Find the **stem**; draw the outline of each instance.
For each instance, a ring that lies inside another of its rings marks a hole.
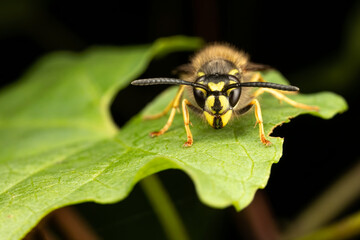
[[[77,212],[75,208],[70,206],[71,207],[64,207],[60,209],[56,210],[50,215],[52,219],[57,225],[63,235],[65,239],[79,240],[84,239],[91,240],[95,240],[100,239],[92,228],[81,215]],[[56,239],[58,238],[53,238]]]
[[[278,228],[272,213],[271,208],[265,193],[263,190],[258,190],[255,195],[254,199],[251,204],[240,212],[233,211],[235,218],[235,222],[240,235],[245,239],[270,240],[274,240],[279,239],[280,235]]]
[[[360,234],[360,211],[336,223],[305,236],[298,239],[296,240],[310,240],[314,239],[321,240],[327,240],[348,239],[357,236]]]
[[[140,183],[152,206],[166,234],[168,239],[175,240],[184,240],[189,239],[187,233],[179,215],[177,212],[175,207],[157,175],[154,174],[142,180]]]

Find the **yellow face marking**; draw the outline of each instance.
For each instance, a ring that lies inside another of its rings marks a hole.
[[[205,105],[205,109],[214,113],[216,113],[213,109],[212,111],[212,107],[214,106],[215,101],[215,97],[213,96],[209,96],[206,100]]]
[[[227,125],[227,124],[231,118],[232,114],[232,110],[230,110],[225,113],[226,114],[220,115],[221,121],[222,125],[221,123],[220,129],[221,128]],[[205,111],[204,110],[204,115],[206,119],[210,126],[214,127],[215,128],[219,128],[214,125],[215,124],[214,122],[215,116]]]
[[[230,110],[225,113],[226,114],[221,115],[222,122],[223,124],[223,128],[228,123],[232,115],[232,110]]]
[[[216,84],[212,82],[209,82],[208,85],[211,91],[222,91],[223,87],[224,89],[225,82],[220,82]]]
[[[222,109],[218,112],[221,114],[226,110],[229,108],[229,102],[227,98],[225,96],[221,95],[220,97],[219,95],[219,100],[222,107]]]
[[[214,118],[214,116],[209,113],[205,111],[204,110],[204,115],[206,119],[210,126],[213,126]]]
[[[203,72],[198,72],[197,75],[199,77],[204,76],[206,74]]]
[[[205,97],[207,93],[204,89],[201,88],[197,88],[195,89],[201,91],[204,95]]]
[[[236,84],[238,82],[231,80],[228,82],[231,84]]]
[[[234,75],[234,76],[239,73],[238,69],[234,69],[230,70],[228,74],[230,75]]]
[[[213,109],[216,100],[215,96],[211,95],[206,99],[205,104],[205,110],[214,114],[221,114],[229,109],[230,107],[229,101],[228,101],[227,97],[222,95],[218,97],[221,107],[221,109],[217,112],[214,110]]]
[[[231,88],[229,89],[228,89],[226,93],[227,93],[228,97],[230,95],[231,91],[232,91],[237,88]]]

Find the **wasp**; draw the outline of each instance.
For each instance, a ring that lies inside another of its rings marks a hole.
[[[130,84],[140,86],[166,84],[173,85],[180,85],[176,95],[170,103],[161,113],[144,117],[147,119],[155,119],[164,116],[170,111],[168,120],[162,129],[149,134],[153,137],[164,134],[169,128],[173,122],[176,111],[181,103],[183,117],[187,138],[184,147],[190,147],[193,143],[193,138],[190,128],[189,109],[206,120],[210,126],[216,129],[220,129],[226,126],[229,121],[235,116],[244,114],[254,107],[256,123],[259,127],[259,134],[261,142],[267,146],[271,145],[270,141],[266,139],[264,130],[260,104],[257,97],[266,92],[269,93],[278,99],[298,108],[317,111],[319,107],[307,105],[294,101],[283,94],[287,92],[298,92],[299,88],[295,86],[266,82],[261,75],[260,71],[270,68],[269,66],[250,62],[248,54],[233,47],[228,44],[215,43],[206,46],[192,57],[189,64],[181,65],[177,70],[180,74],[180,78],[155,78],[134,80]],[[182,98],[186,90],[188,98]],[[253,92],[250,88],[259,88]]]

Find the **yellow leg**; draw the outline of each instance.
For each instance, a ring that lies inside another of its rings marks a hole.
[[[260,73],[256,72],[257,73],[254,73],[251,77],[249,82],[266,82],[262,77]]]
[[[173,122],[176,111],[177,108],[179,107],[180,99],[184,90],[184,86],[180,86],[180,87],[175,97],[172,101],[166,108],[164,111],[159,114],[150,116],[149,115],[147,119],[155,119],[164,115],[171,109],[170,115],[167,122],[161,130],[155,132],[151,132],[150,135],[152,137],[158,136],[163,134],[168,130],[172,123]]]
[[[184,86],[180,86],[178,91],[176,95],[172,101],[171,101],[163,111],[157,114],[145,116],[143,118],[146,120],[151,120],[159,118],[167,114],[174,106],[175,104],[178,108],[180,100],[180,99],[184,90]]]
[[[257,73],[254,73],[250,79],[250,82],[266,82],[260,73],[256,72]],[[293,95],[298,93],[299,92],[289,91],[275,90],[280,93],[284,93]]]
[[[159,118],[167,114],[170,109],[171,109],[173,105],[173,101],[175,100],[172,100],[165,109],[161,112],[157,114],[149,115],[144,116],[143,119],[147,120],[151,120]]]
[[[300,103],[297,102],[285,96],[283,93],[290,94],[295,94],[298,92],[293,92],[283,91],[275,89],[263,88],[261,88],[257,90],[253,95],[255,98],[265,92],[267,92],[271,94],[275,97],[281,101],[284,101],[293,106],[297,108],[302,108],[302,109],[318,111],[320,109],[319,108],[315,106],[311,106]],[[251,77],[250,82],[266,82],[262,77],[260,73],[256,73]]]
[[[172,123],[173,122],[176,111],[176,109],[174,108],[172,108],[170,115],[167,122],[162,129],[158,131],[152,132],[150,134],[151,137],[155,137],[163,134],[168,130]]]
[[[293,100],[285,96],[284,94],[277,90],[273,89],[262,88],[255,91],[255,93],[253,95],[255,98],[265,92],[267,92],[271,94],[275,97],[281,101],[285,101],[286,102],[292,106],[298,108],[309,110],[318,111],[319,109],[319,107],[315,106],[311,106],[300,103]]]
[[[193,142],[193,139],[192,134],[190,130],[189,123],[190,125],[189,113],[187,108],[187,104],[188,105],[192,104],[186,99],[183,99],[182,103],[182,107],[184,123],[187,136],[187,140],[184,144],[183,146],[185,147],[189,147],[192,146]]]
[[[253,99],[250,103],[250,104],[255,106],[255,110],[256,124],[260,125],[259,126],[259,133],[261,142],[267,146],[270,146],[271,144],[271,142],[270,141],[266,139],[264,131],[262,116],[261,111],[260,105],[257,99]]]

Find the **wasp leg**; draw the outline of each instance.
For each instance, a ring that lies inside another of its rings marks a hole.
[[[180,87],[175,97],[169,106],[171,107],[171,112],[167,122],[161,130],[153,132],[150,133],[150,136],[153,137],[158,136],[163,134],[168,130],[172,123],[173,122],[176,111],[179,105],[180,99],[184,90],[184,86],[180,86]],[[161,113],[157,115],[163,114],[161,116],[166,114],[169,110],[167,109],[168,107]],[[153,116],[155,116],[154,114]],[[152,119],[154,119],[153,117]]]
[[[297,108],[300,108],[308,110],[318,111],[319,109],[319,107],[315,106],[311,106],[300,103],[297,102],[285,96],[283,93],[290,94],[295,94],[298,92],[291,92],[278,90],[274,89],[262,88],[260,89],[259,89],[252,95],[255,97],[256,97],[264,93],[265,92],[267,92],[271,94],[275,97],[281,101],[284,101],[293,106]],[[262,82],[266,82],[263,78],[260,73],[256,73],[251,77],[250,82],[255,82],[259,81]]]
[[[192,134],[190,130],[189,124],[190,124],[189,114],[188,110],[187,105],[192,106],[190,102],[186,99],[183,99],[182,103],[182,107],[184,123],[187,136],[187,140],[184,144],[183,146],[185,147],[189,147],[192,146],[193,142],[193,139]]]
[[[157,114],[144,116],[143,119],[147,120],[151,120],[159,118],[167,114],[170,110],[176,106],[176,109],[179,105],[180,99],[184,90],[184,86],[180,86],[178,91],[175,97],[174,98],[167,106],[163,111]],[[171,123],[170,124],[171,126]]]
[[[311,106],[300,103],[293,100],[287,97],[282,93],[277,90],[273,89],[261,88],[254,92],[253,96],[256,97],[264,93],[265,92],[267,92],[271,94],[275,97],[281,101],[279,102],[283,101],[287,102],[289,104],[294,107],[308,110],[319,111],[319,107],[315,106]]]
[[[259,72],[257,72],[253,74],[250,79],[249,82],[266,82],[263,78]]]
[[[255,112],[256,122],[255,127],[257,123],[259,126],[259,133],[261,142],[267,146],[270,146],[271,144],[271,142],[270,141],[266,139],[264,131],[262,116],[261,111],[260,105],[258,100],[257,99],[253,99],[250,103],[249,106],[254,105],[255,107]]]
[[[249,82],[267,82],[262,76],[259,72],[257,72],[253,74],[250,79]],[[284,93],[289,95],[293,95],[298,93],[299,92],[290,91],[276,90],[277,92]]]

